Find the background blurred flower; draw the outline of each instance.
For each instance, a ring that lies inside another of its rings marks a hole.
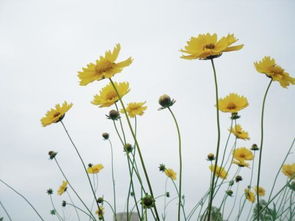
[[[94,96],[94,98],[92,102],[92,104],[97,105],[99,105],[99,107],[108,107],[112,105],[119,100],[119,98],[116,92],[111,83],[108,84],[108,85],[101,89],[100,93],[99,94]],[[122,97],[128,93],[130,91],[128,82],[124,82],[120,83],[114,82],[114,84],[117,89],[120,96],[121,97]]]
[[[41,120],[41,122],[44,127],[53,123],[56,123],[63,119],[64,115],[73,105],[74,104],[67,104],[66,100],[62,105],[58,104],[56,106],[46,113],[46,114]]]
[[[68,182],[67,181],[63,181],[61,185],[57,191],[58,196],[59,195],[61,195],[67,190],[67,186]]]
[[[217,42],[217,34],[212,34],[206,33],[208,34],[201,34],[196,37],[192,37],[187,43],[187,45],[184,50],[179,51],[189,54],[181,56],[181,58],[188,59],[208,59],[215,58],[222,55],[223,51],[224,52],[239,50],[244,46],[242,45],[233,46],[229,47],[239,39],[235,38],[233,34],[229,34],[225,37],[223,37],[219,40]]]
[[[176,180],[177,176],[176,178],[176,172],[172,169],[165,169],[165,171],[164,171],[167,177],[171,178],[172,180]]]
[[[264,196],[265,194],[265,189],[264,188],[255,186],[254,189],[255,193],[259,195],[260,196]]]
[[[222,99],[219,99],[218,109],[223,112],[227,112],[236,113],[241,110],[245,108],[249,105],[248,102],[247,98],[243,96],[239,96],[239,95],[234,93],[230,93],[229,95]]]
[[[291,178],[295,179],[295,163],[291,164],[284,164],[282,167],[282,172],[287,176],[290,178]]]
[[[251,191],[249,190],[251,189],[246,188],[244,191],[246,199],[252,203],[254,203],[256,198],[255,199],[255,194]]]
[[[222,167],[217,166],[216,169],[215,173],[216,175],[217,176],[223,179],[226,179],[228,174],[228,172]],[[215,172],[214,171],[215,166],[214,165],[210,165],[209,168],[211,171],[211,172]]]
[[[295,78],[291,77],[285,70],[275,63],[275,59],[272,58],[268,56],[265,56],[261,61],[257,62],[254,63],[255,67],[258,72],[266,74],[267,76],[271,78],[275,81],[278,81],[282,87],[286,88],[290,85],[292,84],[293,86],[295,83]]]
[[[120,44],[117,44],[114,48],[112,52],[110,51],[106,51],[104,57],[101,56],[99,60],[97,60],[95,64],[93,63],[89,63],[86,68],[82,68],[83,72],[78,72],[78,76],[80,80],[80,86],[84,86],[96,80],[101,80],[105,78],[110,78],[114,76],[117,73],[122,72],[123,68],[129,66],[132,62],[132,58],[130,57],[122,62],[116,63],[115,62],[118,56],[120,49]]]

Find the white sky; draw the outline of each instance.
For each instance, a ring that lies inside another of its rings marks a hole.
[[[147,101],[148,108],[145,115],[139,118],[139,139],[156,195],[164,193],[165,176],[157,171],[159,164],[164,163],[178,171],[177,139],[175,127],[168,111],[158,111],[158,98],[165,92],[178,101],[172,106],[180,124],[183,140],[184,178],[183,182],[188,211],[206,190],[209,184],[208,163],[205,159],[208,152],[215,152],[216,136],[213,75],[209,61],[189,61],[181,59],[179,50],[184,47],[191,36],[209,32],[223,36],[233,32],[239,40],[238,44],[245,44],[242,50],[225,54],[215,61],[220,87],[219,96],[223,97],[232,91],[247,97],[251,106],[241,112],[242,117],[239,121],[250,134],[251,141],[240,141],[237,145],[249,147],[254,143],[259,143],[259,127],[261,103],[268,79],[254,69],[253,62],[259,60],[264,56],[271,56],[294,77],[295,73],[295,64],[293,60],[295,19],[294,15],[295,3],[291,1],[162,1],[126,1],[30,0],[0,0],[0,65],[1,69],[0,94],[1,105],[0,178],[9,183],[29,198],[47,220],[56,220],[49,214],[50,202],[45,190],[50,187],[56,190],[63,179],[53,162],[48,160],[47,151],[52,150],[59,152],[58,157],[73,184],[84,197],[91,197],[80,163],[61,126],[53,125],[43,128],[40,123],[40,119],[51,107],[66,100],[75,104],[67,114],[64,120],[86,163],[104,163],[105,169],[101,172],[99,193],[112,201],[109,144],[101,139],[101,133],[106,131],[110,133],[114,144],[117,186],[120,210],[124,209],[124,201],[127,190],[128,175],[126,168],[126,160],[111,123],[105,116],[111,108],[100,109],[89,103],[93,97],[108,81],[95,82],[85,87],[78,86],[77,72],[88,63],[94,61],[107,50],[112,49],[116,43],[120,43],[122,48],[118,61],[130,56],[134,58],[134,63],[119,74],[113,80],[130,82],[131,92],[124,98],[126,102],[139,101]],[[294,116],[294,86],[283,90],[276,81],[272,86],[267,100],[265,120],[265,145],[261,185],[269,190],[275,173],[294,136],[295,127]],[[0,184],[0,199],[15,220],[38,220],[32,210],[17,196],[4,186]],[[222,144],[224,144],[230,122],[227,114],[221,114]],[[64,197],[54,196],[58,205]],[[287,162],[293,163],[295,158],[292,154]],[[250,170],[245,169],[245,177],[250,175]],[[286,181],[282,175],[279,180]],[[174,193],[171,184],[170,191]]]

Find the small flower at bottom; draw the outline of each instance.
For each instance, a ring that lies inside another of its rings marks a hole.
[[[278,81],[283,88],[287,88],[290,85],[294,85],[295,83],[295,78],[291,77],[285,70],[278,65],[276,64],[275,59],[272,58],[268,56],[265,56],[261,61],[253,63],[257,71],[264,74],[272,79],[272,80],[277,81]]]
[[[165,169],[165,171],[164,171],[167,177],[171,178],[172,180],[176,180],[176,176],[177,178],[176,173],[173,169]]]
[[[100,90],[99,94],[95,95],[93,100],[92,103],[92,104],[97,105],[100,107],[108,107],[112,105],[118,101],[119,100],[119,96],[118,96],[116,91],[111,83],[109,83],[109,84]],[[128,82],[124,82],[120,83],[114,82],[114,84],[121,98],[125,95],[130,91]]]
[[[242,127],[238,124],[228,130],[236,136],[236,138],[245,140],[249,140],[250,139],[248,133],[249,132],[244,131]]]
[[[95,212],[98,216],[100,220],[103,219],[105,211],[104,207],[100,206],[99,206],[97,211]]]
[[[215,166],[214,165],[210,165],[209,168],[211,171],[211,173],[212,171],[213,173],[215,169],[215,174],[217,174],[215,175],[223,179],[226,179],[228,174],[228,172],[222,167],[217,166],[216,169],[216,171],[215,168]]]
[[[74,104],[69,104],[65,101],[62,105],[58,104],[56,106],[46,113],[46,114],[41,120],[41,124],[42,122],[43,127],[47,126],[53,123],[56,123],[62,120],[65,115],[65,114],[73,105]]]
[[[95,174],[100,172],[104,167],[102,164],[98,164],[94,165],[89,165],[88,169],[87,167],[87,172],[90,174]]]
[[[58,196],[59,195],[62,195],[67,189],[68,182],[67,181],[63,181],[62,184],[57,191]]]
[[[116,63],[115,62],[117,58],[121,48],[120,44],[116,44],[116,45],[111,53],[111,51],[107,51],[106,50],[104,58],[102,55],[95,63],[89,63],[86,67],[82,68],[82,72],[78,72],[78,76],[80,80],[80,86],[84,86],[96,80],[98,81],[106,78],[110,78],[112,77],[123,70],[123,68],[129,66],[132,62],[132,58],[130,57],[122,62]]]
[[[282,167],[282,171],[284,174],[285,175],[289,177],[290,178],[295,180],[295,163],[291,164],[284,164]]]
[[[246,199],[252,203],[254,203],[256,198],[255,199],[255,194],[248,188],[247,187],[244,191]]]
[[[216,33],[212,34],[208,33],[206,34],[201,34],[196,37],[192,37],[187,43],[187,45],[184,50],[179,50],[182,52],[187,54],[189,55],[185,55],[181,56],[181,58],[188,59],[199,59],[203,60],[208,59],[212,59],[221,56],[223,52],[226,52],[239,50],[244,46],[242,45],[230,46],[238,40],[238,39],[235,38],[233,34],[229,34],[225,37],[223,37],[219,40],[217,40],[217,35]]]
[[[141,199],[141,203],[143,207],[148,209],[154,207],[155,205],[155,200],[151,195],[147,194],[142,198]]]
[[[138,115],[141,116],[145,113],[144,112],[147,108],[148,107],[143,105],[147,102],[134,102],[132,103],[128,103],[127,107],[126,108],[126,112],[128,113],[129,117],[133,118]],[[121,109],[120,113],[124,113],[124,109]]]
[[[260,196],[264,196],[265,194],[265,189],[264,188],[255,186],[254,189],[255,193],[259,195]]]
[[[248,102],[247,98],[243,96],[239,96],[238,94],[232,93],[225,97],[226,98],[220,99],[218,101],[218,109],[223,112],[225,112],[236,113],[245,108],[249,105]]]

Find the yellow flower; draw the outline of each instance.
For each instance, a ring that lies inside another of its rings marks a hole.
[[[124,67],[129,66],[132,62],[132,58],[130,57],[122,62],[116,63],[115,62],[118,56],[120,49],[120,44],[117,44],[114,48],[112,52],[110,51],[106,51],[105,53],[105,57],[101,56],[99,60],[97,60],[95,64],[93,63],[89,63],[86,68],[82,68],[83,72],[78,72],[78,76],[80,80],[80,86],[84,86],[96,80],[101,80],[105,78],[110,78],[114,76],[116,74],[122,71]]]
[[[140,116],[144,114],[144,112],[147,108],[147,106],[142,106],[147,102],[132,102],[134,103],[129,103],[126,109],[127,112],[130,117],[133,118],[137,115],[141,115]],[[121,113],[124,113],[124,109],[123,110],[122,108]]]
[[[95,212],[98,216],[99,218],[103,218],[105,211],[104,207],[103,206],[99,206],[97,211]]]
[[[278,65],[276,64],[274,59],[268,56],[265,56],[261,61],[257,62],[254,63],[256,70],[261,73],[265,74],[269,77],[273,79],[274,81],[278,81],[282,87],[286,88],[290,85],[293,84],[294,86],[295,82],[295,78],[291,77],[285,70]]]
[[[251,191],[249,191],[251,190],[247,188],[244,190],[246,199],[252,203],[256,202],[255,201],[255,194]]]
[[[67,181],[63,181],[62,184],[57,191],[58,196],[59,195],[61,195],[67,190],[67,186],[68,182]]]
[[[222,167],[217,166],[216,169],[215,173],[216,175],[217,176],[223,179],[226,179],[228,174],[228,172]],[[214,171],[215,166],[214,165],[210,165],[209,168],[211,171],[211,172],[215,172]]]
[[[98,165],[94,165],[90,167],[88,167],[87,172],[90,174],[95,174],[100,172],[104,167],[102,164],[96,164]]]
[[[49,111],[46,114],[41,120],[41,122],[43,126],[44,127],[53,123],[56,123],[63,119],[63,118],[65,114],[73,105],[74,104],[67,104],[66,100],[62,105],[58,104],[56,105],[54,109],[53,108]]]
[[[249,167],[249,163],[245,162],[247,161],[241,160],[233,160],[232,163],[238,165],[240,167]]]
[[[236,126],[231,128],[228,130],[236,136],[236,138],[237,138],[245,140],[249,140],[250,139],[248,133],[249,132],[243,131],[243,130],[241,126],[237,124],[238,125],[234,125]]]
[[[265,189],[261,187],[256,188],[258,187],[256,186],[255,185],[254,190],[256,193],[257,194],[260,196],[264,196],[265,194]]]
[[[92,103],[92,104],[96,105],[99,105],[99,107],[108,107],[112,105],[119,100],[119,98],[116,92],[111,83],[109,83],[109,84],[100,90],[99,94],[95,95],[93,100]],[[121,97],[122,97],[130,91],[128,82],[124,82],[120,83],[114,82],[114,84],[117,89],[120,96]]]
[[[248,101],[246,97],[237,95],[238,94],[232,93],[222,99],[219,99],[218,103],[218,109],[223,112],[227,112],[236,113],[241,110],[247,107],[248,105]]]
[[[233,157],[234,159],[239,161],[252,160],[254,159],[254,156],[252,152],[248,149],[244,147],[240,147],[242,148],[238,148],[233,151]]]
[[[290,178],[295,179],[295,163],[291,164],[284,164],[282,167],[282,172],[287,176]]]
[[[217,42],[217,34],[212,34],[206,33],[208,34],[201,34],[196,37],[192,37],[187,43],[187,45],[184,50],[180,50],[181,52],[189,54],[181,56],[181,58],[188,59],[210,59],[215,58],[221,56],[223,52],[226,52],[240,50],[243,46],[244,45],[230,46],[238,40],[238,39],[235,38],[233,34],[229,34],[225,37],[223,37],[219,40]]]
[[[165,171],[164,171],[167,177],[171,178],[172,180],[176,180],[176,172],[172,169],[165,169]]]

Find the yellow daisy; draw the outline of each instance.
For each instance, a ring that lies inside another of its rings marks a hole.
[[[284,164],[282,167],[282,172],[287,176],[290,178],[295,179],[295,163],[291,164]]]
[[[185,49],[179,50],[182,52],[187,54],[189,55],[185,55],[181,56],[181,58],[188,59],[212,59],[221,56],[223,52],[226,52],[240,50],[243,46],[244,45],[230,46],[238,40],[238,39],[235,38],[233,34],[229,34],[225,37],[223,37],[219,40],[217,40],[217,34],[212,34],[206,33],[208,34],[201,34],[196,37],[192,37],[188,42],[187,40],[187,46],[186,44]]]
[[[236,113],[241,110],[245,108],[249,105],[248,102],[247,98],[243,96],[239,96],[238,94],[232,93],[222,99],[219,99],[218,103],[218,109],[223,112],[227,112]]]
[[[66,100],[62,105],[58,104],[56,106],[46,113],[46,114],[41,120],[41,122],[43,126],[44,127],[53,123],[56,123],[63,119],[63,118],[65,114],[73,105],[71,102],[71,104],[67,104]]]
[[[82,72],[78,72],[78,76],[80,80],[80,86],[84,86],[96,80],[101,80],[105,78],[110,78],[112,77],[123,70],[123,68],[129,66],[132,62],[132,58],[130,57],[122,62],[116,63],[115,62],[117,58],[120,51],[120,44],[117,44],[114,48],[112,52],[111,51],[107,51],[106,50],[104,58],[102,55],[95,63],[89,63],[86,67],[82,68]]]
[[[265,196],[265,189],[264,188],[255,186],[254,189],[255,193],[259,195],[260,196]]]
[[[129,103],[126,108],[126,110],[128,114],[131,118],[133,118],[137,115],[143,116],[144,112],[147,108],[147,106],[142,106],[147,102],[132,102],[134,103]],[[124,113],[124,109],[123,110],[122,108],[121,113]]]
[[[102,217],[103,218],[105,211],[104,207],[103,206],[99,206],[97,211],[95,212],[101,220]]]
[[[67,181],[63,181],[61,185],[57,191],[58,196],[59,195],[61,195],[67,190],[67,186],[68,182]]]
[[[233,151],[233,157],[234,159],[239,161],[252,160],[254,159],[254,156],[252,152],[248,149],[244,147],[240,147],[242,148],[238,148]]]
[[[255,195],[250,189],[246,188],[244,191],[246,199],[252,203],[254,203],[256,199],[255,196]]]
[[[171,178],[172,180],[176,180],[176,172],[172,169],[165,169],[165,171],[164,171],[167,177]]]
[[[96,164],[98,165],[94,165],[90,167],[88,167],[87,172],[90,174],[95,174],[100,172],[104,167],[102,164]]]
[[[290,85],[295,84],[295,78],[291,77],[285,70],[275,63],[275,59],[272,58],[268,56],[265,56],[261,61],[257,62],[254,63],[256,70],[261,73],[265,74],[269,77],[273,79],[274,81],[278,81],[283,88],[287,88]]]
[[[222,167],[217,166],[216,169],[215,173],[216,175],[217,176],[223,179],[226,179],[228,174],[228,172]],[[215,172],[214,171],[215,166],[214,165],[210,165],[209,168],[211,171],[211,172]]]
[[[250,139],[248,133],[249,132],[244,131],[240,125],[238,124],[233,127],[228,130],[236,136],[236,138],[245,140],[249,140]]]
[[[101,89],[99,94],[95,95],[93,100],[92,103],[92,104],[97,105],[99,105],[99,107],[108,107],[112,105],[119,100],[119,98],[116,92],[111,83],[108,84],[108,85]],[[120,97],[122,97],[128,93],[130,91],[128,82],[124,82],[120,83],[114,82],[114,84],[119,93]]]

